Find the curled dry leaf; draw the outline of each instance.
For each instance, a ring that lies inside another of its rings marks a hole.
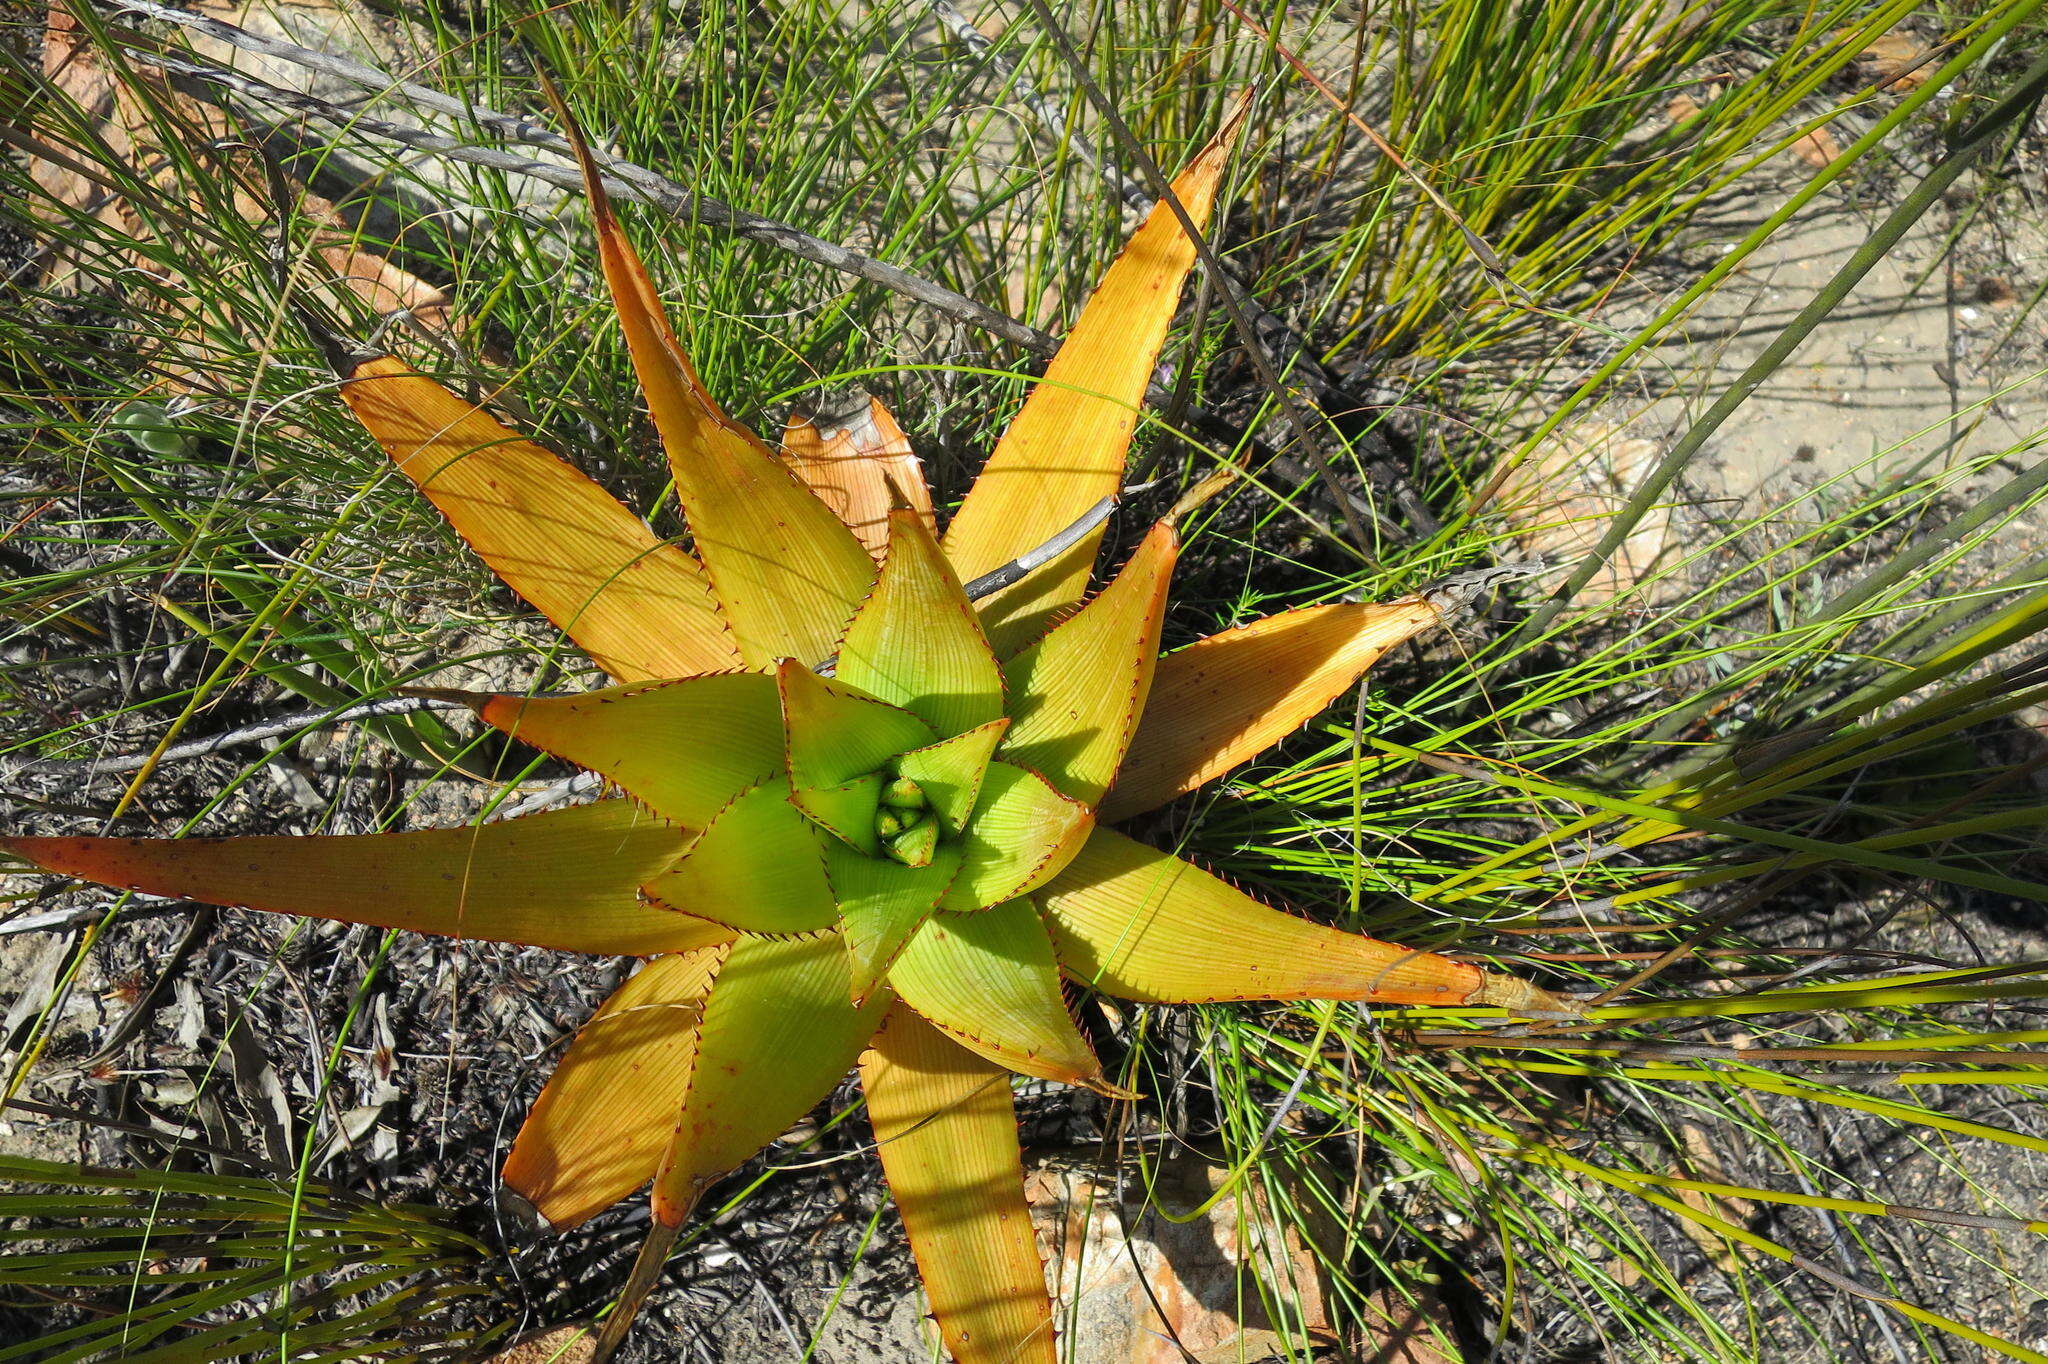
[[[1605,532],[1607,520],[1621,509],[1634,489],[1654,467],[1661,452],[1655,441],[1628,435],[1626,426],[1595,419],[1564,425],[1506,476],[1495,500],[1525,552],[1569,563],[1593,549]],[[1651,508],[1597,576],[1580,593],[1579,600],[1593,604],[1611,599],[1633,588],[1649,573],[1666,548],[1671,514],[1668,504]]]
[[[1905,94],[1925,83],[1937,63],[1928,60],[1934,48],[1908,32],[1894,29],[1873,39],[1858,55],[1859,74],[1868,81],[1897,94]]]
[[[1134,1185],[1112,1162],[1047,1158],[1027,1175],[1026,1190],[1060,1320],[1069,1324],[1073,1364],[1220,1364],[1293,1357],[1339,1344],[1329,1311],[1328,1283],[1318,1261],[1341,1257],[1345,1238],[1332,1219],[1318,1218],[1305,1239],[1301,1228],[1279,1224],[1263,1189],[1249,1176],[1225,1192],[1231,1171],[1225,1162],[1196,1155],[1178,1156],[1157,1168],[1150,1190],[1153,1203],[1176,1215],[1218,1198],[1203,1215],[1185,1223],[1161,1216],[1135,1196],[1119,1204],[1119,1189]],[[1427,1322],[1391,1303],[1375,1301],[1364,1357],[1404,1364],[1449,1364]]]
[[[43,207],[55,239],[43,262],[43,283],[52,289],[71,290],[114,282],[121,271],[148,263],[147,247],[152,235],[146,212],[118,184],[82,173],[82,163],[124,164],[153,194],[183,194],[171,143],[183,154],[243,134],[225,111],[180,91],[139,67],[122,76],[111,70],[78,19],[61,3],[53,3],[46,18],[43,70],[52,87],[96,121],[97,148],[78,148],[59,127],[37,124],[32,134],[68,159],[33,157],[29,171],[50,202]],[[330,201],[306,191],[294,211],[321,226],[315,249],[325,273],[314,287],[341,288],[380,315],[407,311],[425,327],[447,328],[446,300],[440,289],[358,245],[342,213]],[[170,322],[155,330],[159,340],[155,367],[167,393],[202,388],[205,350],[196,333]],[[234,210],[251,223],[267,222],[272,216],[257,169],[243,156],[231,181]],[[70,214],[87,215],[107,228],[112,249],[102,252],[82,248]],[[154,311],[173,320],[180,314],[175,298],[160,292],[149,295]],[[209,6],[218,17],[239,23],[247,6]],[[241,318],[250,334],[261,334],[267,319]]]

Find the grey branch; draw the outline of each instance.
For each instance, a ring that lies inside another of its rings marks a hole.
[[[794,227],[699,195],[643,166],[598,152],[607,190],[689,221],[719,227],[870,282],[1048,358],[1058,350],[1058,338],[908,271],[805,233]],[[151,0],[97,0],[113,13],[132,12],[201,33],[227,45],[332,76],[380,96],[392,95],[495,133],[510,142],[570,154],[567,139],[528,119],[464,101],[355,61],[252,33],[236,25]],[[136,50],[132,56],[235,91],[253,100],[301,112],[327,123],[454,160],[531,178],[580,194],[582,182],[573,167],[472,144],[361,112],[356,103],[336,104],[223,69]],[[1254,320],[1279,352],[1293,355],[1292,370],[1323,402],[1335,387],[1304,344],[1283,322],[1253,302]],[[1198,405],[1185,406],[1189,423],[1230,444],[1242,434]],[[1293,458],[1275,454],[1270,467],[1293,486],[1307,485],[1316,475]],[[1364,499],[1344,490],[1340,497],[1353,514],[1379,519],[1384,534],[1398,532]],[[1174,400],[1171,390],[1154,382],[1145,396],[1150,405],[1164,409]]]
[[[619,197],[649,204],[680,219],[720,228],[876,284],[1042,355],[1057,350],[1057,339],[959,293],[890,264],[802,232],[793,226],[696,194],[632,162],[600,156],[606,189]],[[353,101],[344,105],[276,85],[244,73],[144,49],[130,49],[132,59],[363,135],[455,160],[537,180],[573,192],[581,192],[581,177],[573,166],[519,155],[367,114]],[[356,64],[247,34],[234,26],[187,15],[190,26],[238,46],[301,63],[359,84]],[[513,116],[460,103],[441,96],[434,107],[456,109],[511,140],[552,149],[566,148],[565,140]],[[121,6],[169,19],[184,12],[140,0]],[[412,91],[420,88],[380,76],[376,88]]]
[[[472,703],[456,694],[400,696],[369,701],[341,709],[305,711],[171,746],[156,758],[157,765],[199,757],[229,748],[292,736],[315,727],[434,710],[473,710]],[[963,585],[969,600],[979,600],[1005,588],[1065,552],[1105,523],[1120,499],[1155,486],[1143,483],[1102,499],[1043,544]],[[137,772],[152,761],[150,753],[105,758],[33,760],[14,769],[11,775],[108,776]],[[600,780],[587,772],[551,785],[507,808],[507,816],[530,813],[597,786]],[[828,659],[815,666],[829,676],[836,659]]]

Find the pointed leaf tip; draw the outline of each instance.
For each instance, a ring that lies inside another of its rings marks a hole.
[[[1002,749],[1004,758],[1043,773],[1060,791],[1091,808],[1099,802],[1114,777],[1149,694],[1157,657],[1168,586],[1177,553],[1177,537],[1163,522],[1153,528],[1114,581],[1085,606],[1004,665],[1013,723]]]
[[[1262,999],[1339,999],[1398,1004],[1497,1004],[1544,1010],[1563,1007],[1547,992],[1445,957],[1329,928],[1262,904],[1194,865],[1109,830],[1096,829],[1075,859],[1039,893],[1063,968],[1077,981],[1118,997],[1156,1004]]]
[[[604,777],[663,817],[701,831],[738,793],[780,772],[785,761],[780,696],[774,680],[759,674],[734,672],[613,688],[562,697],[493,696],[478,707],[480,716],[506,734]]]
[[[835,676],[878,698],[909,709],[935,728],[942,737],[952,737],[1003,714],[1003,678],[971,602],[917,513],[902,509],[889,514],[890,544],[874,593],[857,614],[840,647]]]
[[[167,839],[0,837],[0,846],[47,870],[126,889],[211,903],[477,940],[498,941],[608,955],[651,955],[692,950],[729,939],[729,929],[641,902],[637,887],[676,861],[686,835],[622,799],[477,826],[390,834]]]
[[[1159,659],[1140,723],[1100,812],[1105,822],[1127,818],[1185,794],[1256,756],[1325,708],[1389,650],[1440,622],[1440,612],[1420,596],[1382,604],[1337,604],[1289,610],[1211,637]]]
[[[1160,203],[1108,271],[946,530],[945,549],[963,579],[972,579],[1044,543],[1101,499],[1117,494],[1140,407],[1196,253],[1170,206]],[[1001,655],[1025,641],[1083,595],[1102,538],[1099,530],[1014,586],[981,603],[983,622]],[[1174,194],[1198,228],[1206,228],[1247,104],[1241,103],[1218,133],[1173,183]]]
[[[681,505],[715,596],[746,665],[765,669],[785,654],[817,661],[831,655],[852,615],[874,582],[875,565],[851,530],[751,433],[720,410],[689,363],[642,261],[612,211],[598,168],[579,136],[572,139],[594,216],[603,268],[641,386],[668,455]]]

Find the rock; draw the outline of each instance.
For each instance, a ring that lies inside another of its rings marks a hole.
[[[1146,1207],[1141,1189],[1129,1188],[1119,1208],[1116,1169],[1108,1164],[1046,1161],[1027,1175],[1027,1194],[1057,1303],[1056,1318],[1074,1364],[1238,1364],[1299,1356],[1304,1346],[1335,1344],[1317,1259],[1295,1230],[1276,1228],[1263,1195],[1244,1181],[1191,1222],[1177,1223]],[[1175,1159],[1158,1168],[1152,1201],[1177,1215],[1199,1208],[1223,1188],[1231,1170],[1197,1155]]]
[[[1607,420],[1591,419],[1564,424],[1504,477],[1495,499],[1524,551],[1570,566],[1594,548],[1606,530],[1606,524],[1655,466],[1663,453],[1656,442],[1627,435],[1627,428]],[[1670,521],[1669,503],[1653,506],[1576,600],[1586,604],[1608,601],[1636,586],[1650,571],[1666,547]]]

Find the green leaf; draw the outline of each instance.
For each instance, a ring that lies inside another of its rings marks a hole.
[[[876,820],[884,777],[876,771],[839,786],[793,789],[790,799],[801,812],[840,841],[853,847],[872,858],[881,854]]]
[[[857,1003],[867,999],[918,927],[924,923],[958,870],[961,855],[957,845],[941,845],[928,865],[914,868],[889,859],[866,856],[828,843],[825,855],[827,876],[837,901],[850,965],[852,999]]]
[[[997,904],[1037,887],[1058,873],[1082,846],[1094,824],[1088,808],[1060,793],[1038,774],[1006,762],[989,762],[973,813],[962,836],[963,864],[940,906],[946,910],[973,911]]]
[[[783,765],[783,730],[779,693],[773,679],[761,674],[731,673],[605,689],[568,697],[532,698],[495,695],[482,703],[479,712],[487,722],[530,745],[605,777],[658,813],[693,830],[701,829],[740,792],[776,774]]]
[[[850,1005],[846,953],[836,934],[804,939],[743,938],[735,943],[714,984],[698,1028],[696,1055],[682,1109],[655,1183],[654,1209],[657,1219],[670,1226],[679,1224],[706,1185],[749,1159],[826,1096],[846,1074],[875,1031],[894,996],[887,988],[875,990],[862,1007]]]
[[[905,707],[950,738],[1003,714],[1003,678],[972,604],[917,513],[905,510],[891,513],[889,551],[874,592],[854,620],[839,650],[835,675],[882,700]]]
[[[830,886],[826,881],[820,835],[791,802],[787,781],[776,777],[739,796],[715,818],[675,866],[647,883],[644,891],[650,900],[751,934],[811,934],[832,927],[836,917]]]
[[[794,659],[784,659],[777,671],[786,735],[788,772],[791,785],[798,789],[840,786],[878,770],[899,753],[930,744],[937,737],[926,723],[908,711],[870,697],[843,683],[822,678]]]
[[[937,914],[913,937],[889,973],[889,981],[908,1007],[971,1050],[1020,1073],[1076,1084],[1100,1085],[1102,1068],[1067,1010],[1051,941],[1036,909],[1025,899],[1015,899],[978,914]]]
[[[1154,528],[1115,580],[1084,607],[1005,665],[1013,724],[1004,745],[1004,757],[1044,773],[1061,791],[1093,807],[1112,781],[1145,704],[1157,656],[1166,592],[1176,553],[1174,532],[1164,521]]]
[[[896,762],[897,771],[919,785],[925,798],[946,832],[958,834],[973,810],[993,753],[1011,723],[1005,716],[933,745],[903,753]]]

